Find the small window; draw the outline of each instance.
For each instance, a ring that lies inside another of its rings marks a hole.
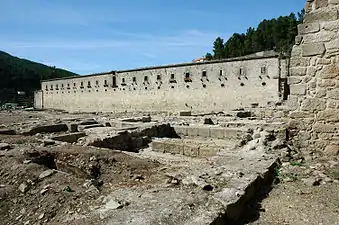
[[[64,84],[61,84],[61,88],[64,88]]]
[[[184,81],[187,82],[192,82],[191,77],[190,79],[190,74],[188,71],[186,74],[185,72],[185,77]]]
[[[136,77],[134,77],[132,78],[133,82],[136,82]]]
[[[97,87],[99,85],[99,81],[97,79],[96,83]]]
[[[207,71],[202,71],[202,77],[207,77]]]
[[[104,85],[107,86],[107,80],[104,80]]]
[[[67,89],[70,89],[70,84],[68,82],[67,87]]]
[[[76,83],[73,83],[73,86],[76,87]]]
[[[81,82],[80,87],[80,88],[84,88],[84,86],[83,82]]]
[[[239,70],[239,75],[245,75],[245,72],[243,67],[242,66]]]
[[[161,80],[161,75],[157,75],[157,79],[158,81]]]
[[[148,80],[148,76],[144,76],[144,81],[147,82]]]
[[[125,78],[122,78],[122,83],[125,83]]]
[[[58,84],[56,84],[56,90],[59,90]]]
[[[188,73],[185,73],[185,78],[190,78],[190,73],[186,72]]]
[[[175,79],[175,74],[171,74],[171,78],[172,80]]]
[[[91,87],[91,83],[92,82],[88,81],[88,85],[87,85],[89,89]]]
[[[261,69],[261,74],[266,74],[267,72],[266,66],[262,66]]]
[[[47,91],[48,90],[48,86],[46,84],[45,90]]]
[[[220,76],[223,76],[223,70],[220,70],[219,73]]]

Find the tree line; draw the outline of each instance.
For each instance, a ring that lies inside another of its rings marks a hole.
[[[207,53],[205,58],[208,60],[228,58],[238,57],[248,55],[257,52],[269,50],[274,50],[280,53],[285,53],[289,54],[294,44],[296,35],[298,34],[297,26],[303,21],[305,11],[302,10],[296,14],[292,13],[288,16],[282,16],[268,20],[264,20],[260,22],[257,28],[249,27],[246,33],[238,34],[240,33],[234,33],[226,42],[220,37],[216,38],[213,44],[213,53]]]

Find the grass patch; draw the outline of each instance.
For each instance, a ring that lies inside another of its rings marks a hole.
[[[286,175],[285,173],[283,177],[286,178],[288,178],[292,180],[292,181],[296,181],[300,179],[299,178],[297,174],[291,173],[287,173]]]
[[[292,161],[289,163],[293,166],[298,166],[299,167],[307,165],[303,162],[293,161]]]

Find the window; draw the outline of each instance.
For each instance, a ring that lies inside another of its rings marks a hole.
[[[219,73],[220,76],[223,76],[223,70],[220,70]]]
[[[185,73],[185,77],[184,81],[187,82],[192,82],[191,78],[190,77],[190,73],[188,72]]]
[[[91,88],[91,82],[89,80],[88,83],[87,87],[90,88]]]
[[[116,76],[113,76],[113,81],[112,79],[113,85],[113,87],[117,87],[117,85]]]
[[[144,76],[144,81],[147,82],[148,82],[148,76]]]
[[[73,86],[76,87],[76,83],[73,83]]]
[[[48,86],[46,84],[45,89],[47,92],[48,90]]]
[[[161,75],[157,75],[157,79],[158,81],[161,80]]]
[[[107,80],[104,80],[104,85],[105,87],[109,84],[107,84]]]
[[[207,71],[202,71],[202,77],[207,77]]]
[[[97,87],[99,85],[99,81],[97,79],[96,84]]]
[[[61,88],[63,89],[64,88],[64,84],[61,84]]]
[[[134,82],[136,82],[136,77],[133,77],[132,80]]]
[[[244,67],[240,67],[239,71],[239,75],[245,75]]]
[[[50,88],[50,90],[53,90],[53,85],[51,85]]]
[[[173,74],[171,74],[171,78],[172,80],[175,79],[175,75]]]
[[[70,84],[68,82],[67,87],[67,89],[70,89]]]
[[[122,78],[122,83],[125,83],[125,78]]]
[[[261,74],[266,74],[267,71],[266,66],[262,66],[261,69]]]
[[[56,90],[59,90],[58,84],[56,84]]]
[[[83,83],[82,81],[80,87],[80,88],[84,88]]]

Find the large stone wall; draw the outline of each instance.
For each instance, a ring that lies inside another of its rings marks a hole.
[[[303,24],[298,27],[299,34],[296,38],[296,44],[293,48],[290,63],[290,76],[288,81],[290,85],[290,93],[288,105],[291,107],[289,127],[291,128],[294,145],[300,148],[305,153],[324,153],[330,155],[337,155],[339,151],[339,55],[339,19],[338,15],[339,5],[339,0],[308,0],[305,7],[306,12]]]
[[[218,111],[229,110],[254,104],[264,107],[269,103],[274,103],[280,101],[282,97],[279,87],[280,78],[286,77],[287,71],[285,58],[281,60],[276,54],[275,56],[207,63],[196,63],[130,70],[121,71],[93,76],[87,76],[69,79],[64,79],[42,82],[43,100],[43,106],[47,109],[60,109],[71,111],[93,112],[98,111],[169,111],[176,112],[182,110],[205,111]],[[82,82],[84,88],[80,88]],[[105,80],[107,84],[104,88]]]

